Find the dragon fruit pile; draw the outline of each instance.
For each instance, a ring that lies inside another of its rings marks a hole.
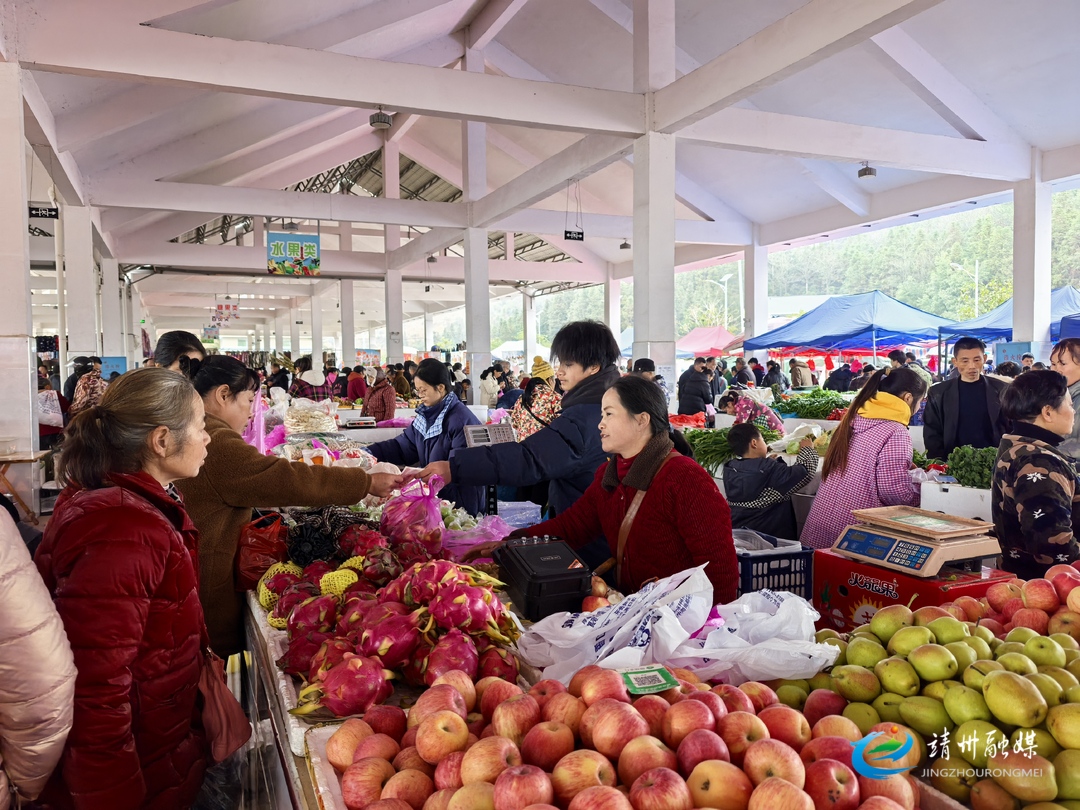
[[[507,649],[520,635],[520,626],[494,592],[502,583],[473,568],[437,558],[413,562],[402,570],[402,563],[388,547],[386,537],[369,529],[343,531],[339,539],[342,553],[352,555],[338,568],[320,560],[302,569],[291,563],[273,565],[258,585],[260,601],[269,611],[269,623],[288,632],[288,647],[277,663],[284,671],[303,680],[295,715],[307,715],[324,708],[337,717],[363,713],[375,704],[385,701],[394,690],[389,680],[398,677],[412,686],[428,686],[449,670],[461,670],[474,680],[492,675],[516,682],[518,673],[517,657]]]

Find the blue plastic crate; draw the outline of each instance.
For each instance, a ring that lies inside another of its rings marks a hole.
[[[812,600],[812,564],[814,552],[793,541],[779,541],[792,546],[757,551],[737,551],[740,570],[738,595],[765,589],[790,592],[808,600]]]

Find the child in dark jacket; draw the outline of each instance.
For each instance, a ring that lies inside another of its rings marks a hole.
[[[798,539],[796,522],[791,495],[810,482],[818,467],[818,456],[813,446],[813,438],[808,436],[801,441],[796,464],[790,466],[782,459],[768,457],[768,449],[757,426],[752,423],[742,423],[731,428],[728,435],[729,444],[736,458],[724,465],[723,478],[725,491],[731,510],[733,528],[743,528],[785,539]]]

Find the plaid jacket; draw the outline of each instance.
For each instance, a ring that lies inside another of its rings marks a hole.
[[[1006,570],[1029,573],[1034,569],[1046,570],[1051,565],[1071,562],[1080,558],[1076,534],[1080,526],[1080,497],[1076,473],[1067,457],[1048,442],[1016,434],[1005,434],[1000,444],[992,482],[992,510],[995,532],[1002,548],[1003,565]]]

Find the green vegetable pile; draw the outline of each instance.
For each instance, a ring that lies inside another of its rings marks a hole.
[[[808,393],[795,396],[786,401],[775,403],[773,407],[785,413],[794,413],[797,418],[824,420],[836,409],[848,407],[849,402],[837,392],[816,389]]]
[[[960,485],[984,489],[989,489],[991,485],[992,474],[998,450],[993,447],[977,449],[969,446],[961,446],[952,451],[947,459],[948,473],[957,480]]]
[[[729,428],[720,429],[699,429],[685,431],[684,436],[693,449],[696,461],[714,476],[718,473],[720,466],[735,457],[727,440]],[[782,437],[778,432],[767,429],[761,429],[762,437],[767,444],[777,441]]]
[[[931,465],[942,464],[941,460],[929,458],[924,451],[913,450],[913,457],[912,461],[914,465],[924,470],[928,470]]]

